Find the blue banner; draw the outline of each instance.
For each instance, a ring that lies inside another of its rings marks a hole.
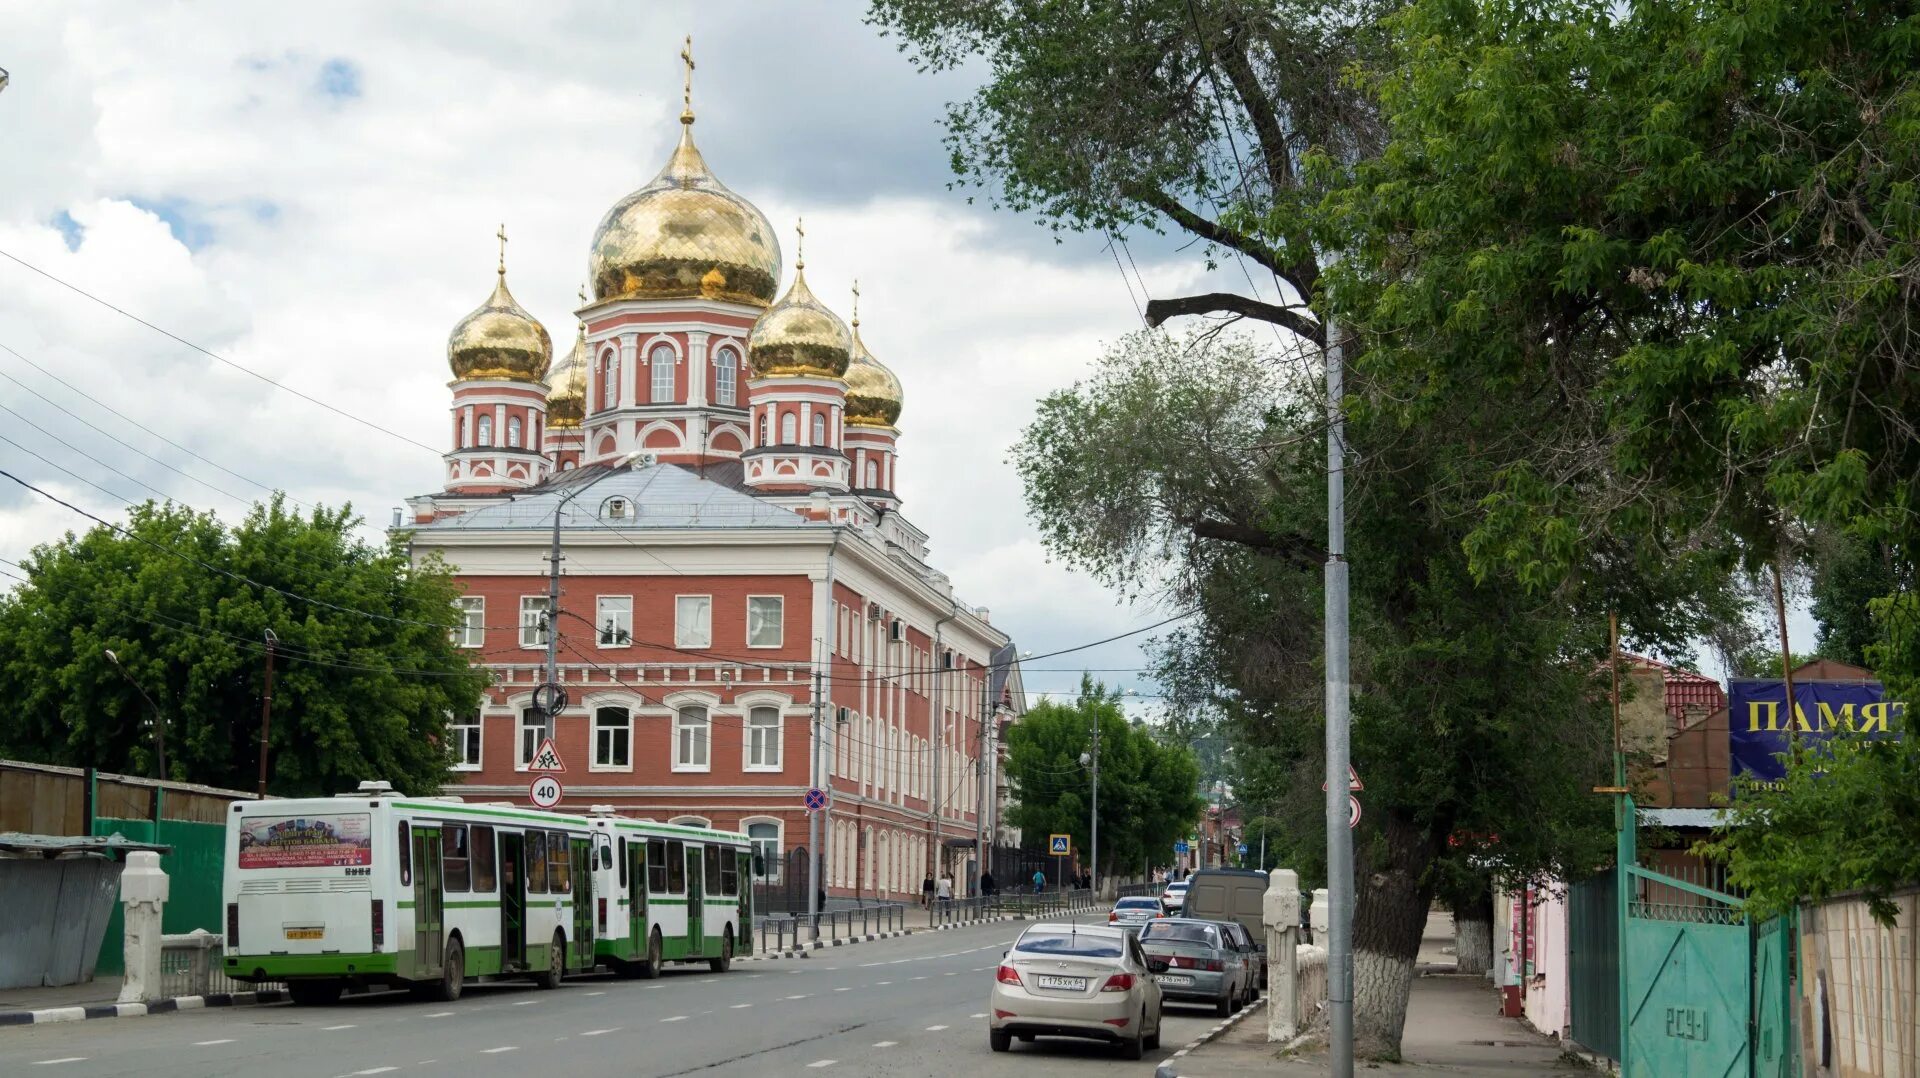
[[[1779,756],[1787,752],[1795,728],[1804,746],[1825,742],[1836,732],[1851,731],[1872,740],[1898,735],[1903,726],[1906,708],[1903,702],[1885,700],[1880,682],[1798,681],[1794,683],[1795,704],[1791,721],[1787,715],[1785,683],[1777,679],[1734,679],[1729,682],[1730,773],[1770,782],[1784,778],[1785,768]]]

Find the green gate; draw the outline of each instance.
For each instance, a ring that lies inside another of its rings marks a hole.
[[[1741,919],[1741,901],[1733,896],[1634,865],[1627,868],[1629,892],[1622,940],[1626,987],[1626,1078],[1746,1078],[1750,1075],[1749,1026],[1752,1008],[1750,927]]]
[[[1752,990],[1753,999],[1752,1030],[1753,1075],[1757,1078],[1795,1078],[1800,1073],[1798,1045],[1794,1032],[1791,974],[1794,941],[1797,937],[1797,918],[1790,914],[1770,919],[1753,927]]]

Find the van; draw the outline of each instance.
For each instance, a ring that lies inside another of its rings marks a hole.
[[[1266,939],[1263,918],[1263,901],[1268,885],[1268,873],[1250,869],[1219,868],[1197,870],[1190,876],[1181,916],[1195,919],[1239,922],[1264,953]]]

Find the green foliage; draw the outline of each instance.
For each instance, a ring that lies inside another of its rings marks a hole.
[[[330,794],[376,777],[412,792],[436,792],[448,776],[447,715],[472,711],[488,680],[448,638],[456,587],[441,568],[412,568],[403,548],[373,549],[351,536],[357,522],[347,508],[293,515],[278,497],[229,529],[212,515],[151,502],[133,509],[122,533],[103,527],[37,548],[24,563],[29,582],[0,599],[0,689],[13,703],[11,720],[0,727],[0,757],[150,775],[156,769],[150,711],[130,677],[164,716],[169,777],[230,788],[255,788],[266,631],[277,635],[269,792],[285,796]],[[105,658],[114,651],[127,677]]]
[[[1853,535],[1839,534],[1815,549],[1811,610],[1819,628],[1818,653],[1820,657],[1860,666],[1867,665],[1867,649],[1878,642],[1881,636],[1871,613],[1874,601],[1911,589],[1894,565],[1890,550],[1883,544]]]
[[[1080,762],[1083,754],[1090,754],[1096,722],[1099,729],[1099,856],[1103,871],[1124,872],[1167,861],[1174,842],[1193,830],[1205,804],[1196,792],[1201,775],[1190,751],[1182,745],[1165,744],[1125,718],[1117,694],[1083,676],[1080,694],[1071,705],[1046,701],[1029,710],[1007,733],[1007,773],[1017,801],[1009,810],[1009,823],[1021,829],[1031,847],[1052,833],[1072,834],[1076,849],[1089,850],[1092,816],[1091,770]]]

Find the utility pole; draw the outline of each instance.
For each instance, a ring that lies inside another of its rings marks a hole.
[[[1091,753],[1082,755],[1081,762],[1084,766],[1090,766],[1092,786],[1090,850],[1090,871],[1093,887],[1097,889],[1099,885],[1098,862],[1098,812],[1099,742],[1100,726],[1098,714],[1096,713],[1092,732]]]
[[[822,888],[820,877],[820,810],[809,811],[809,882],[808,905],[812,927],[812,940],[819,941],[819,899]],[[816,656],[812,684],[812,773],[816,782],[823,786],[829,785],[823,778],[821,768],[821,748],[823,740],[823,678],[820,662]],[[820,648],[819,640],[815,640],[817,657]]]
[[[542,714],[543,738],[554,738],[558,712],[565,708],[567,699],[559,678],[557,659],[560,582],[562,520],[566,505],[604,479],[628,470],[646,454],[637,451],[626,454],[601,474],[580,484],[560,498],[554,509],[551,531],[547,607],[545,614],[545,649],[544,684],[535,689],[532,704]]]
[[[153,714],[158,770],[158,777],[163,781],[168,777],[164,731],[164,718],[159,709],[140,685],[123,666],[113,650],[104,650],[103,654],[122,676],[139,694],[148,705]]]
[[[259,760],[258,795],[262,798],[266,797],[269,765],[270,727],[273,693],[273,677],[275,648],[277,644],[277,637],[270,628],[265,631],[266,655],[265,679],[262,708]]]
[[[1350,709],[1349,660],[1349,585],[1345,546],[1344,463],[1344,357],[1337,324],[1330,317],[1325,324],[1326,339],[1328,548],[1325,569],[1325,749],[1326,761],[1325,802],[1330,923],[1328,954],[1329,1047],[1332,1078],[1352,1078],[1354,1037],[1353,945],[1354,873],[1351,829],[1349,825]]]

